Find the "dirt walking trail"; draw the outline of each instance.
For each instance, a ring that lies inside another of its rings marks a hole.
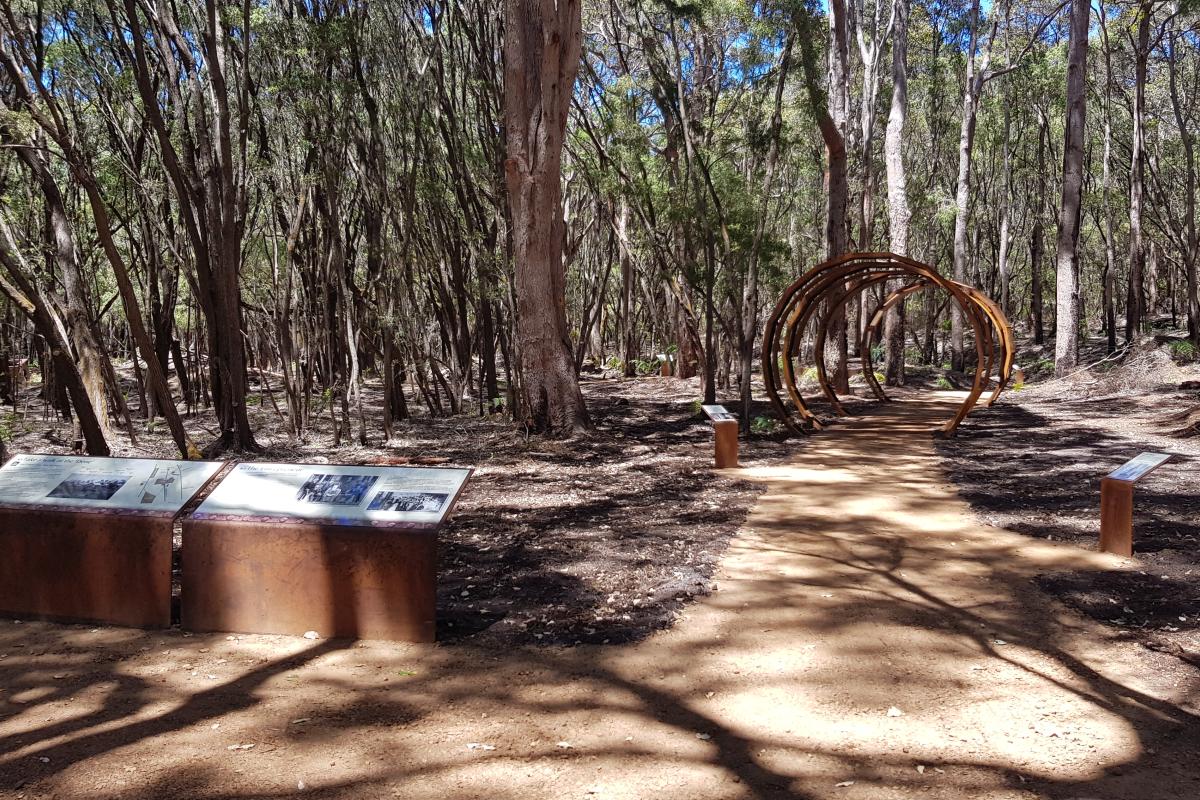
[[[1151,653],[1060,607],[1032,586],[1029,576],[1061,566],[1111,567],[1106,557],[981,527],[945,482],[928,432],[949,413],[945,405],[899,403],[796,444],[788,465],[747,471],[770,487],[722,563],[718,593],[690,607],[675,628],[634,646],[538,648],[499,652],[463,645],[433,647],[99,629],[4,621],[0,629],[0,797],[75,798],[646,798],[668,800],[711,798],[1200,798],[1200,682],[1173,658]]]

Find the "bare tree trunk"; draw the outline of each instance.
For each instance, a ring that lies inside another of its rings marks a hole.
[[[1152,6],[1150,2],[1144,2],[1138,6],[1138,23],[1134,49],[1135,63],[1135,81],[1132,146],[1130,169],[1130,218],[1129,269],[1125,329],[1125,338],[1128,343],[1136,336],[1145,313],[1145,300],[1143,286],[1143,277],[1146,257],[1142,229],[1142,204],[1144,188],[1144,155],[1145,143],[1144,120],[1146,101],[1145,93],[1148,67],[1150,30]]]
[[[109,456],[110,451],[81,374],[70,354],[65,325],[54,313],[50,304],[38,291],[29,271],[22,266],[20,253],[10,244],[10,230],[4,224],[0,233],[0,263],[12,278],[12,283],[0,276],[0,291],[33,322],[35,330],[45,340],[53,367],[52,373],[57,383],[64,387],[74,407],[87,454],[95,456]],[[18,380],[11,388],[14,411],[17,403]],[[7,369],[7,362],[1,362],[0,368]]]
[[[1044,344],[1044,314],[1042,280],[1041,276],[1044,247],[1044,232],[1043,223],[1039,215],[1033,226],[1030,243],[1031,297],[1030,312],[1031,310],[1034,344],[1039,345]]]
[[[829,29],[830,34],[828,68],[830,95],[828,110],[832,126],[821,126],[827,149],[828,165],[828,194],[829,198],[826,235],[826,257],[832,258],[848,251],[848,230],[849,184],[846,139],[849,109],[849,47],[848,18],[845,0],[830,0]],[[835,365],[832,381],[836,390],[843,393],[849,391],[846,308],[842,306],[829,312],[829,335],[826,346],[826,361]]]
[[[1200,345],[1200,295],[1197,284],[1197,263],[1200,258],[1200,235],[1196,222],[1196,203],[1197,183],[1195,149],[1196,136],[1190,120],[1184,117],[1184,97],[1178,82],[1177,43],[1180,33],[1173,29],[1170,34],[1168,55],[1169,83],[1173,111],[1184,151],[1186,172],[1184,194],[1183,224],[1184,230],[1183,264],[1187,295],[1186,299],[1189,335],[1193,342]]]
[[[29,169],[44,198],[46,212],[47,246],[52,256],[63,291],[60,301],[68,337],[83,385],[105,438],[111,435],[109,407],[104,376],[105,358],[92,318],[91,306],[63,196],[40,151],[34,147],[17,141],[12,130],[5,124],[0,131],[0,140],[14,149],[20,159]]]
[[[794,36],[789,34],[780,58],[779,77],[774,96],[774,108],[769,132],[770,142],[765,165],[761,194],[763,206],[759,213],[749,260],[748,271],[742,299],[742,326],[739,353],[741,361],[741,399],[743,411],[740,421],[740,428],[743,435],[750,433],[752,394],[752,366],[755,359],[755,344],[758,323],[760,256],[761,246],[766,231],[768,214],[766,208],[774,182],[780,148],[780,132],[782,127],[784,91],[790,65]]]
[[[825,145],[827,166],[824,186],[827,199],[825,238],[826,259],[846,253],[848,240],[847,217],[849,190],[845,129],[847,114],[848,59],[847,20],[845,0],[830,0],[830,42],[828,68],[830,92],[824,90],[818,75],[815,23],[810,12],[803,12],[797,19],[805,88]],[[837,365],[832,378],[835,386],[840,392],[848,389],[845,309],[831,313],[825,356],[827,363]]]
[[[1086,72],[1091,0],[1072,0],[1071,7],[1066,96],[1067,102],[1064,142],[1062,201],[1059,218],[1056,254],[1056,279],[1057,283],[1055,371],[1060,377],[1073,369],[1078,363],[1080,304],[1078,244],[1080,228],[1082,195],[1084,176],[1084,139],[1086,112]]]
[[[1111,174],[1110,167],[1112,134],[1110,121],[1107,111],[1111,106],[1107,107],[1105,115],[1102,175],[1103,207],[1103,235],[1105,246],[1105,262],[1102,283],[1104,315],[1104,324],[1107,340],[1107,349],[1110,354],[1116,351],[1116,332],[1115,296],[1116,290],[1115,235],[1110,195],[1111,191]]]
[[[903,157],[903,138],[908,107],[907,64],[909,0],[893,0],[893,14],[892,69],[893,91],[885,138],[885,154],[889,211],[890,249],[900,255],[908,255],[908,237],[911,214],[908,204],[906,172]],[[905,303],[901,301],[892,307],[885,316],[884,331],[886,345],[885,366],[886,385],[901,386],[905,384]],[[898,288],[901,281],[889,281],[889,291]]]
[[[990,51],[990,43],[983,57],[983,63],[978,65],[975,61],[978,45],[978,31],[980,16],[980,0],[973,0],[970,12],[969,30],[970,34],[966,58],[966,70],[958,151],[959,157],[956,183],[955,220],[953,239],[953,279],[960,282],[967,282],[968,240],[968,217],[971,186],[971,164],[979,101],[982,93]],[[957,371],[964,370],[964,319],[956,303],[951,305],[951,367]]]
[[[561,158],[567,118],[581,53],[581,0],[506,0],[504,51],[505,70],[506,180],[513,230],[517,324],[524,385],[525,418],[532,429],[564,436],[588,428],[590,423],[574,367],[565,312],[565,280],[561,178]]]

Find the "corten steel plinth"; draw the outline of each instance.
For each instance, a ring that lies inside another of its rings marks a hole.
[[[299,522],[264,522],[186,518],[183,525],[181,626],[188,630],[300,635],[315,630],[324,638],[358,638],[429,642],[435,641],[437,561],[437,529],[405,530]]]
[[[172,536],[174,520],[191,499],[209,484],[222,465],[216,462],[107,458],[67,455],[18,454],[0,468],[0,612],[27,617],[145,627],[168,627],[171,623]]]
[[[437,537],[471,474],[471,470],[384,467],[372,465],[333,465],[242,463],[229,474],[197,510],[183,521],[181,608],[182,627],[189,630],[302,635],[312,630],[324,638],[358,638],[432,642],[436,634]]]
[[[1148,452],[1140,454],[1109,474],[1101,480],[1101,517],[1099,549],[1103,552],[1129,557],[1133,554],[1133,523],[1134,489],[1137,482],[1167,462],[1172,457],[1168,454]]]
[[[737,420],[715,420],[712,424],[714,429],[715,447],[715,467],[720,468],[738,468],[738,432],[739,424]]]
[[[169,627],[171,623],[171,568],[173,515],[155,517],[63,511],[0,508],[0,610],[6,614],[54,620],[105,623],[137,627]]]
[[[1106,478],[1101,479],[1101,526],[1099,547],[1100,551],[1127,557],[1133,556],[1133,482]]]
[[[997,305],[976,289],[944,278],[933,267],[892,253],[851,253],[822,263],[800,277],[787,288],[767,320],[763,341],[764,382],[770,400],[779,417],[792,432],[803,433],[823,427],[800,393],[795,368],[804,335],[810,323],[815,323],[814,361],[818,383],[837,415],[847,415],[832,385],[825,362],[824,343],[841,310],[864,291],[893,279],[914,281],[887,296],[862,336],[864,378],[872,391],[880,400],[888,400],[875,378],[869,356],[871,339],[888,308],[914,292],[933,287],[946,292],[959,305],[975,336],[976,364],[972,387],[954,417],[940,429],[950,436],[982,395],[998,357],[1001,364],[1000,380],[988,404],[993,403],[1010,378],[1014,349],[1010,326]],[[799,420],[784,404],[779,391],[784,388]]]

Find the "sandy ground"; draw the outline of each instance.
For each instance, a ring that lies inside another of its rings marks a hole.
[[[4,621],[0,627],[0,797],[28,798],[679,798],[1200,798],[1200,674],[1172,658],[1114,638],[1112,631],[1060,606],[1033,586],[1032,575],[1065,567],[1101,569],[1126,567],[1106,556],[981,526],[945,481],[928,431],[949,413],[947,405],[898,404],[798,443],[788,464],[740,471],[769,487],[719,567],[719,591],[687,608],[676,626],[635,645],[491,649],[465,641],[437,647],[135,631]]]

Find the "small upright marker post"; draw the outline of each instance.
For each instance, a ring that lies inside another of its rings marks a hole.
[[[1166,462],[1172,456],[1160,453],[1142,453],[1101,479],[1101,518],[1100,551],[1127,557],[1132,556],[1133,540],[1133,490],[1136,482]]]
[[[735,416],[731,414],[721,405],[703,405],[702,409],[712,422],[715,436],[715,467],[720,468],[738,468],[738,422]]]

